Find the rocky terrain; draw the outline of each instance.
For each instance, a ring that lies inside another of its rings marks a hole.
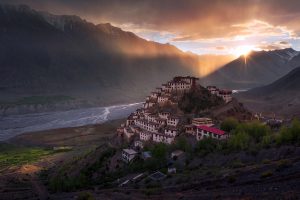
[[[80,156],[91,140],[89,138],[98,136],[112,137],[115,129],[121,121],[116,122],[105,125],[107,134],[99,134],[103,130],[100,125],[68,129],[62,129],[50,131],[46,133],[34,133],[22,136],[22,140],[17,139],[10,141],[19,144],[25,139],[27,142],[32,140],[31,145],[36,145],[57,146],[62,145],[61,140],[55,140],[57,136],[66,138],[66,143],[63,145],[70,145],[74,147],[74,151],[54,155],[37,162],[17,167],[13,167],[1,172],[0,186],[2,185],[0,192],[0,199],[22,199],[26,198],[33,199],[75,199],[80,196],[92,196],[96,199],[139,199],[143,198],[152,199],[209,199],[216,198],[239,199],[243,198],[252,199],[295,199],[299,198],[299,185],[300,181],[299,172],[300,167],[299,148],[292,145],[262,149],[258,152],[254,152],[243,151],[229,154],[225,153],[211,153],[205,156],[194,159],[183,172],[171,175],[161,182],[144,182],[139,180],[137,183],[131,182],[124,187],[102,188],[98,186],[90,187],[79,191],[59,192],[51,192],[46,184],[44,186],[45,174],[44,169],[52,168],[73,163],[73,174],[78,169],[87,167],[87,164],[92,165],[93,162],[103,154],[103,149],[99,148],[93,151],[84,153],[85,156]],[[82,138],[76,142],[79,146],[75,145],[76,137]],[[75,149],[80,147],[81,154]],[[82,132],[90,130],[88,135]],[[72,132],[76,134],[72,138]],[[77,159],[71,159],[75,156]]]
[[[124,188],[106,189],[93,189],[85,191],[98,199],[103,199],[107,198],[114,199],[171,199],[258,199],[295,199],[299,198],[299,185],[300,179],[298,170],[300,166],[299,159],[299,149],[292,146],[287,146],[279,149],[271,149],[263,151],[257,155],[250,155],[245,153],[235,154],[229,156],[211,155],[204,160],[199,162],[196,167],[190,171],[186,171],[182,174],[169,177],[159,184],[154,182],[152,187],[144,188],[137,188],[136,184],[132,183]],[[81,196],[79,191],[74,193],[55,194],[51,197],[55,199],[71,199],[75,196]],[[211,159],[214,161],[207,161]]]

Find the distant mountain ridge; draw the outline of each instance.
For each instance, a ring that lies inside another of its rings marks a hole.
[[[273,94],[285,92],[290,91],[288,92],[293,92],[300,93],[300,67],[297,67],[289,73],[278,80],[266,86],[255,88],[249,91],[249,93],[254,94]]]
[[[0,5],[0,51],[5,53],[0,55],[0,82],[1,98],[8,96],[36,95],[61,94],[87,99],[91,99],[104,104],[121,102],[136,101],[152,88],[164,81],[174,76],[183,74],[190,75],[196,74],[195,66],[197,66],[198,56],[186,54],[172,45],[146,41],[132,33],[124,31],[107,23],[95,25],[84,20],[77,16],[60,16],[34,10],[27,6]]]
[[[288,49],[283,49],[271,51],[264,51],[252,52],[246,56],[241,56],[237,59],[227,64],[223,67],[206,77],[203,82],[207,84],[213,84],[234,89],[247,89],[259,86],[268,84],[276,80],[289,72],[300,64],[300,57],[299,52],[290,48],[286,48]]]
[[[249,108],[258,112],[262,112],[273,113],[281,115],[294,116],[300,116],[300,67],[297,67],[289,73],[276,81],[266,86],[255,88],[245,92],[236,95],[238,99],[245,103]]]

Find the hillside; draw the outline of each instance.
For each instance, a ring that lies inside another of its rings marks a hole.
[[[252,113],[244,107],[244,105],[234,98],[229,103],[225,103],[222,98],[212,94],[205,88],[199,85],[199,86],[184,94],[182,98],[178,101],[178,108],[186,114],[193,114],[196,116],[209,116],[216,120],[221,121],[229,117],[233,117],[242,121],[251,119]]]
[[[269,126],[258,121],[248,120],[252,115],[235,98],[226,103],[224,93],[214,93],[198,84],[195,77],[180,77],[175,77],[147,96],[143,107],[130,114],[127,119],[113,121],[101,124],[70,128],[57,129],[23,134],[9,140],[10,144],[4,143],[2,156],[5,161],[0,178],[0,184],[4,189],[0,191],[0,198],[29,199],[36,197],[40,199],[86,199],[94,197],[96,199],[160,199],[211,199],[215,197],[229,199],[253,198],[266,199],[277,197],[283,198],[288,197],[297,199],[299,195],[299,143],[300,122],[295,120],[279,131],[272,130]],[[199,137],[201,130],[206,130],[210,133],[203,137]],[[215,137],[216,134],[224,137]]]
[[[300,66],[286,75],[269,85],[252,89],[246,92],[241,93],[236,96],[240,101],[244,102],[246,106],[252,110],[262,112],[273,113],[282,115],[286,115],[290,117],[294,115],[300,116]]]
[[[168,44],[163,44],[147,41],[138,37],[130,32],[126,32],[109,24],[92,24],[76,16],[59,16],[33,10],[26,6],[20,6],[0,5],[0,51],[5,53],[0,55],[0,78],[1,102],[12,101],[25,96],[42,95],[61,95],[70,96],[79,101],[83,101],[87,104],[110,104],[124,102],[136,101],[152,88],[178,74],[195,74],[198,60],[197,55],[187,54]]]
[[[227,64],[223,67],[206,77],[202,82],[207,85],[216,85],[222,87],[226,87],[234,89],[247,89],[260,86],[271,83],[286,74],[299,65],[300,53],[290,48],[287,49],[278,50],[270,51],[266,51],[252,52],[246,56],[241,56],[235,60]]]

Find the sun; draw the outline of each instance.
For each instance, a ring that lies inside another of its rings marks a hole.
[[[244,45],[242,46],[238,46],[232,50],[232,55],[233,53],[236,57],[240,57],[241,55],[246,56],[253,50],[254,50],[254,46],[248,45]]]

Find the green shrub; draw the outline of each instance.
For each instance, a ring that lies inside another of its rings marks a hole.
[[[270,134],[271,133],[271,129],[267,126],[258,122],[254,121],[256,122],[243,123],[238,125],[235,130],[235,133],[245,132],[246,133],[257,143],[261,141],[263,137]]]
[[[77,200],[94,200],[94,198],[92,194],[88,192],[81,192],[77,198]]]
[[[238,127],[239,121],[238,123],[237,119],[231,117],[226,119],[225,119],[221,124],[220,128],[225,131],[229,133],[230,132],[235,129],[236,129],[237,125]]]
[[[195,152],[200,155],[203,156],[209,154],[207,153],[211,153],[217,150],[218,141],[211,138],[205,138],[205,139],[198,141],[195,148]]]
[[[268,159],[265,159],[261,161],[263,162],[261,163],[266,164],[270,164],[272,162]]]
[[[261,178],[265,178],[269,177],[273,175],[273,172],[271,171],[266,171],[261,174]]]
[[[175,145],[175,149],[179,149],[186,152],[190,152],[191,150],[191,146],[188,142],[186,138],[187,137],[180,136],[176,141]]]
[[[293,121],[291,127],[283,127],[281,128],[279,133],[276,138],[276,142],[278,145],[287,144],[300,144],[300,122],[296,119],[294,120]]]
[[[292,165],[291,161],[284,159],[279,161],[278,161],[276,169],[276,171],[280,171],[291,166],[292,166]]]
[[[153,157],[158,159],[160,160],[164,160],[166,158],[167,154],[167,148],[166,144],[162,143],[157,143],[159,144],[155,144],[151,150]]]
[[[228,141],[229,148],[233,150],[244,150],[248,148],[249,147],[250,139],[249,135],[246,132],[242,131],[237,133],[233,135],[232,135]]]
[[[236,160],[232,162],[231,167],[234,168],[240,168],[245,166],[246,165],[239,160]]]

